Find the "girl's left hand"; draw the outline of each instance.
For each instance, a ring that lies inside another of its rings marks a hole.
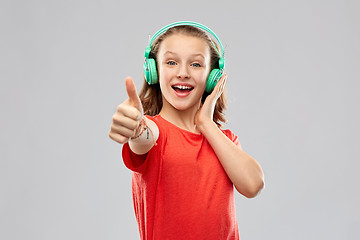
[[[224,90],[226,82],[227,76],[228,75],[224,74],[216,85],[214,89],[210,95],[206,97],[204,104],[202,104],[202,105],[198,111],[195,116],[195,124],[200,131],[201,131],[201,126],[202,126],[208,123],[213,122],[213,116],[216,103],[219,97],[220,97]]]

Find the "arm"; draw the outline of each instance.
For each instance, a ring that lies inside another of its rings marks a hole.
[[[135,138],[130,138],[129,143],[130,149],[135,153],[139,155],[141,155],[147,153],[156,143],[157,138],[158,140],[159,134],[159,129],[155,122],[145,117],[144,116],[145,127],[143,132],[141,129],[142,133]]]
[[[240,146],[235,145],[216,125],[212,118],[216,102],[222,93],[224,88],[227,76],[225,74],[218,83],[213,91],[207,98],[195,117],[195,123],[198,128],[206,138],[212,147],[224,169],[230,179],[239,193],[249,198],[255,197],[264,186],[264,177],[262,169],[255,159],[245,152],[244,152]]]
[[[249,198],[255,197],[264,186],[264,178],[262,170],[260,166],[255,159],[241,149],[241,147],[236,145],[221,131],[213,121],[207,121],[209,122],[204,122],[198,126],[203,135],[204,135],[212,147],[224,169],[230,179],[239,193]]]
[[[151,120],[143,116],[143,110],[141,102],[137,94],[135,86],[131,78],[127,78],[125,84],[126,82],[126,88],[129,98],[119,105],[114,115],[113,115],[111,128],[109,133],[109,137],[115,141],[121,144],[126,144],[124,143],[129,142],[130,149],[135,153],[139,155],[147,153],[154,145],[159,135],[159,130],[156,124]],[[145,121],[141,124],[142,119]],[[148,130],[149,132],[149,138],[148,135]]]

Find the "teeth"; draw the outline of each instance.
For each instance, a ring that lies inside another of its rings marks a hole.
[[[193,87],[188,86],[177,85],[175,86],[174,87],[184,90],[186,89],[190,89]]]

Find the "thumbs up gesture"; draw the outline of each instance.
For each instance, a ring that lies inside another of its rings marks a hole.
[[[139,97],[137,93],[135,85],[131,77],[127,77],[125,81],[126,88],[128,97],[125,101],[118,106],[116,111],[112,118],[111,129],[109,133],[109,137],[113,140],[119,143],[123,144],[129,141],[130,138],[136,136],[137,132],[139,129],[140,122],[143,116],[143,108]]]

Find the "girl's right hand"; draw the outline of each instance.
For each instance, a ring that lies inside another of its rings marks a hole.
[[[118,106],[116,111],[112,118],[111,128],[109,133],[109,137],[113,140],[121,144],[128,142],[130,138],[136,136],[139,130],[140,122],[143,116],[143,108],[139,97],[137,93],[136,88],[133,81],[131,77],[127,77],[125,81],[126,88],[128,96],[128,99],[126,100]]]

